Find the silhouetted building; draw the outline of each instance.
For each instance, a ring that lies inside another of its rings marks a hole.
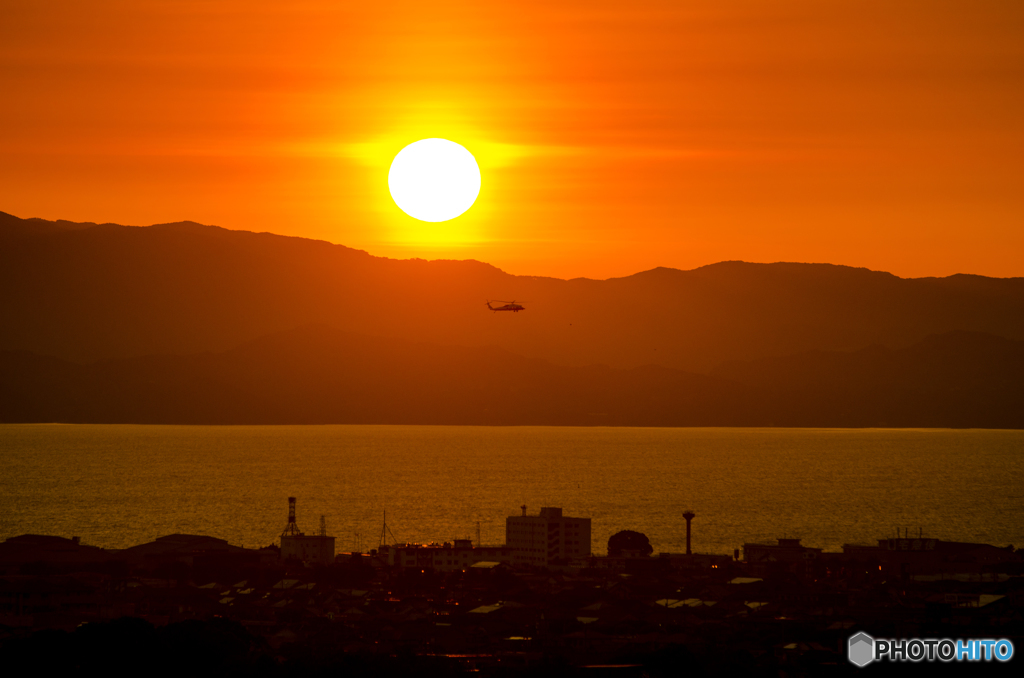
[[[409,544],[383,545],[378,550],[378,555],[387,565],[402,568],[432,569],[436,571],[447,572],[466,568],[480,562],[512,563],[512,549],[508,546],[473,546],[470,539],[457,539],[452,542],[421,544]]]
[[[936,538],[895,538],[879,539],[876,546],[851,544],[843,544],[843,557],[860,562],[877,564],[887,575],[903,574],[964,573],[981,572],[998,564],[1019,560],[1012,548],[1002,548],[987,544],[945,541]]]
[[[799,539],[791,538],[779,538],[777,545],[747,543],[743,545],[744,558],[752,574],[762,575],[778,566],[798,574],[802,574],[807,570],[820,558],[822,549],[802,546]]]
[[[159,562],[176,561],[189,565],[195,564],[196,559],[211,555],[224,556],[235,555],[251,559],[258,557],[258,552],[229,544],[226,540],[203,535],[191,535],[178,533],[159,537],[153,541],[112,552],[117,559],[126,561],[132,564],[150,564]]]
[[[582,558],[591,555],[591,519],[566,517],[562,515],[562,509],[555,507],[542,507],[538,516],[527,516],[524,504],[521,516],[511,516],[506,519],[506,544],[512,549],[513,564],[546,567],[553,562],[573,558]]]
[[[281,536],[281,549],[280,556],[282,560],[295,559],[300,560],[305,563],[324,564],[329,564],[333,562],[335,557],[335,538],[327,535],[325,521],[321,515],[320,534],[308,536],[298,530],[296,519],[296,497],[289,497],[289,516],[287,525]]]
[[[323,535],[314,535],[308,536],[300,534],[296,536],[282,536],[280,558],[285,559],[298,559],[305,563],[329,564],[334,561],[335,553],[335,538]]]
[[[658,560],[666,561],[673,570],[709,571],[714,570],[725,571],[733,565],[733,560],[730,556],[713,554],[682,554],[666,552],[662,552],[657,555]]]
[[[26,563],[46,563],[51,571],[73,571],[110,560],[111,556],[110,552],[95,546],[82,545],[78,537],[66,538],[52,536],[27,534],[9,538],[0,544],[0,574],[17,574]]]

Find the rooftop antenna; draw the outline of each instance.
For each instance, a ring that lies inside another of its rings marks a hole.
[[[380,539],[379,546],[385,545],[385,535],[390,534],[393,543],[397,543],[397,540],[390,529],[387,525],[386,520],[386,510],[383,512],[384,518]]]
[[[289,509],[288,523],[284,531],[281,536],[302,536],[302,534],[297,527],[296,518],[296,497],[288,497]]]
[[[526,516],[527,507],[524,503],[522,506],[521,504],[522,515],[525,516]]]
[[[327,535],[325,516],[322,514],[320,517],[320,525],[319,536],[326,537]]]
[[[477,524],[477,547],[482,547],[480,522],[478,519]]]

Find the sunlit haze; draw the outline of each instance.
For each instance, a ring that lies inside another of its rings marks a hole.
[[[924,277],[966,272],[995,276],[1024,276],[1024,4],[1004,1],[870,2],[805,0],[705,2],[669,0],[484,3],[462,1],[372,3],[228,1],[216,2],[4,2],[0,36],[0,210],[19,216],[143,225],[182,220],[327,240],[392,258],[476,258],[517,274],[605,278],[662,266],[691,268],[724,260],[830,262]],[[478,203],[434,237],[395,207],[386,182],[392,160],[409,142],[428,138],[449,138],[471,150],[486,181]]]

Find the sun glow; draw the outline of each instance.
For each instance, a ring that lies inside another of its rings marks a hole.
[[[464,147],[454,142],[438,137],[417,141],[403,148],[394,158],[388,176],[388,184],[393,200],[403,212],[416,219],[429,222],[441,222],[451,220],[467,211],[475,202],[480,191],[481,179],[479,167],[473,155]]]

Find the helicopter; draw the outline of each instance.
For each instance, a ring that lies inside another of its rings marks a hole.
[[[504,301],[496,300],[495,303],[500,303],[504,304],[503,306],[493,307],[490,300],[485,303],[489,309],[495,312],[500,311],[507,311],[518,312],[525,309],[523,306],[515,301]]]

